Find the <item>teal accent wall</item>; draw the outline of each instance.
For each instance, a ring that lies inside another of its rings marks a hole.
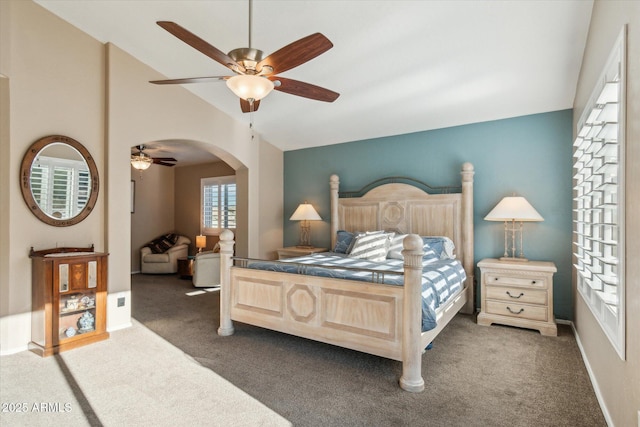
[[[320,247],[330,247],[330,213],[329,178],[331,174],[339,174],[341,191],[357,190],[373,180],[388,176],[405,176],[421,180],[433,186],[457,185],[461,182],[459,172],[464,162],[472,162],[475,168],[474,191],[475,262],[488,257],[499,257],[504,253],[503,223],[484,221],[484,217],[503,197],[515,194],[526,198],[543,217],[545,221],[537,223],[525,223],[524,248],[525,255],[528,259],[554,261],[559,269],[554,278],[554,312],[558,319],[573,319],[571,280],[572,238],[572,110],[559,111],[408,134],[284,152],[284,246],[296,245],[299,235],[299,223],[288,220],[298,205],[306,200],[316,208],[323,221],[312,222],[312,245]]]

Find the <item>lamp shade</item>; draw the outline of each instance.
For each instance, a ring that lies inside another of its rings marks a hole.
[[[135,169],[140,170],[145,170],[149,168],[153,162],[153,160],[149,157],[143,153],[139,153],[138,155],[132,155],[131,158],[131,164]]]
[[[542,217],[524,197],[515,196],[504,197],[483,219],[490,221],[513,221],[526,222],[543,221]]]
[[[239,97],[246,100],[252,99],[256,101],[260,100],[268,95],[274,89],[274,83],[266,78],[253,75],[238,75],[232,77],[227,80],[227,86]]]
[[[313,220],[321,220],[321,218],[317,212],[310,203],[301,203],[290,218],[290,220],[296,221]]]
[[[196,248],[201,249],[206,247],[206,236],[202,235],[198,235],[197,237],[196,235]]]

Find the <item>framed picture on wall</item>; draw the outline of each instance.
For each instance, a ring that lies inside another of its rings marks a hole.
[[[131,180],[131,196],[130,205],[131,213],[134,213],[135,211],[135,181],[133,180]]]

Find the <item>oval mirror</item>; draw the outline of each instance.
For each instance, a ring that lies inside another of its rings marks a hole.
[[[40,139],[33,143],[24,156],[21,167],[21,188],[23,197],[31,212],[42,221],[53,226],[70,226],[78,223],[88,216],[94,208],[98,196],[99,184],[97,167],[92,157],[86,148],[77,141],[69,137],[58,135],[52,135]]]

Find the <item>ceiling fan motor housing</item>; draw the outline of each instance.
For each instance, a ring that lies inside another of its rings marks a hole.
[[[237,63],[244,67],[249,75],[264,74],[261,70],[256,70],[257,65],[263,58],[264,53],[260,50],[252,48],[238,48],[229,52],[228,56],[232,58]],[[273,71],[272,67],[266,66],[262,68],[269,68],[269,70],[264,70],[269,73]]]

